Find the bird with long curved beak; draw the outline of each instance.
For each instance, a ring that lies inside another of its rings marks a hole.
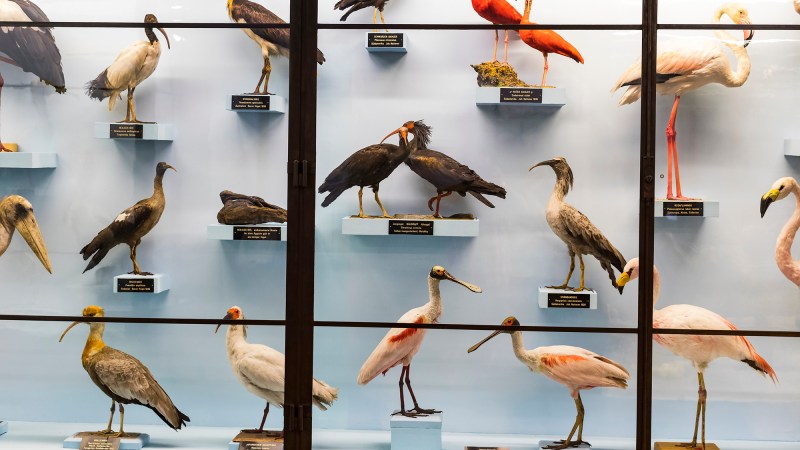
[[[760,212],[762,219],[767,210],[772,203],[783,200],[793,193],[796,201],[795,211],[782,229],[778,236],[775,251],[775,260],[780,270],[784,275],[788,279],[800,288],[800,260],[795,260],[792,256],[791,251],[798,229],[800,229],[800,186],[794,178],[790,177],[784,177],[777,180],[769,191],[761,197],[760,206]]]
[[[15,230],[19,231],[20,234],[48,272],[52,274],[52,269],[47,249],[34,214],[32,206],[29,201],[22,197],[17,195],[11,195],[0,200],[0,256],[3,255],[9,246]]]

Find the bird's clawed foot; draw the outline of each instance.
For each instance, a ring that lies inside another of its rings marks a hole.
[[[695,442],[687,443],[681,443],[675,444],[680,447],[684,447],[693,450],[703,450],[705,446],[702,446],[698,445],[695,440]]]
[[[134,124],[155,124],[156,122],[145,121],[141,121],[137,119],[125,119],[117,122],[115,123]]]
[[[129,275],[146,276],[152,276],[155,274],[148,272],[144,272],[138,271],[140,272],[133,271],[128,273]]]
[[[418,405],[409,411],[411,411],[419,414],[428,415],[439,413],[443,412],[442,411],[433,409],[424,409],[420,407]]]
[[[565,290],[569,290],[573,291],[576,289],[569,286],[567,285],[569,284],[563,284],[561,285],[560,285],[544,286],[549,289]]]
[[[667,194],[669,195],[666,196],[667,200],[691,201],[702,200],[699,198],[692,198],[681,195],[676,196]]]
[[[109,428],[106,429],[97,431],[95,434],[105,435],[109,436],[115,434],[117,434],[118,433]]]
[[[566,290],[569,290],[575,292],[580,292],[587,291],[591,290],[589,289],[584,286],[580,286],[575,288],[567,287]]]
[[[418,412],[414,412],[414,410],[410,410],[408,411],[398,411],[393,413],[392,415],[401,415],[405,417],[413,418],[422,417],[426,417],[430,415],[428,414]]]
[[[591,447],[591,444],[585,441],[580,440],[576,440],[567,442],[568,441],[560,440],[562,441],[557,441],[550,445],[542,448],[556,450],[560,450],[568,448],[575,448],[579,447],[584,444],[585,444]]]

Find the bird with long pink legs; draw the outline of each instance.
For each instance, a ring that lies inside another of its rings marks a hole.
[[[549,53],[555,53],[572,59],[580,64],[584,64],[584,59],[578,50],[561,36],[553,30],[520,30],[519,34],[522,41],[532,48],[541,52],[544,58],[544,65],[542,79],[540,87],[555,87],[546,85],[546,78],[549,70],[548,57]],[[530,15],[532,4],[532,0],[525,0],[525,7],[522,20],[520,22],[521,25],[536,24],[530,21]]]
[[[522,18],[519,12],[506,0],[472,0],[473,9],[483,18],[491,22],[496,25],[515,25],[519,24]],[[504,58],[503,63],[507,65],[508,57],[509,31],[505,29],[505,35]],[[497,62],[497,52],[499,44],[499,31],[495,29],[495,40],[493,58],[493,62]]]
[[[744,30],[744,40],[740,41],[724,30],[715,30],[716,37],[734,53],[738,64],[734,71],[730,66],[728,57],[720,46],[705,39],[674,42],[660,48],[657,55],[656,70],[656,89],[660,95],[675,95],[671,113],[666,132],[667,144],[667,200],[693,200],[682,193],[678,161],[676,121],[680,99],[683,94],[712,83],[717,83],[729,87],[741,87],[749,77],[751,65],[746,48],[754,36],[753,30]],[[627,87],[619,101],[620,105],[630,104],[638,100],[641,94],[641,58],[631,66],[619,79],[612,89],[612,93],[622,88]],[[713,16],[713,22],[718,25],[723,15],[728,16],[735,24],[747,25],[751,23],[747,9],[736,4],[723,4]],[[675,177],[675,190],[673,195],[673,166]]]
[[[788,279],[800,288],[800,260],[793,259],[791,252],[792,245],[800,225],[800,187],[795,179],[791,177],[785,177],[776,181],[768,192],[761,197],[760,208],[761,217],[763,218],[767,210],[772,203],[787,198],[790,194],[794,194],[796,206],[794,212],[779,234],[775,250],[775,259],[779,269],[784,275]]]

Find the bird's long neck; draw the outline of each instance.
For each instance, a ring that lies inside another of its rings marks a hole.
[[[442,315],[442,309],[440,289],[440,280],[430,277],[428,278],[429,296],[429,301],[426,307],[426,314],[431,322],[435,322]]]
[[[101,323],[90,323],[90,332],[85,345],[82,355],[82,363],[85,368],[92,356],[102,350],[105,346],[103,339],[105,324]]]
[[[520,23],[523,24],[530,24],[530,16],[532,5],[532,0],[526,0],[525,2],[525,6],[523,14],[523,17]]]
[[[151,27],[147,27],[149,28],[145,28],[145,32],[148,39],[151,44],[152,44],[159,41],[156,35]]]
[[[660,290],[660,275],[658,269],[653,265],[653,306],[654,310],[659,298]]]
[[[778,265],[781,270],[786,276],[795,281],[796,276],[792,270],[797,264],[792,258],[791,251],[792,245],[797,232],[800,227],[800,187],[795,184],[792,189],[796,202],[796,207],[791,217],[784,226],[778,238],[775,253],[775,258]]]
[[[164,172],[160,172],[156,174],[154,181],[154,190],[153,197],[159,197],[163,199],[164,198],[163,183]]]
[[[226,335],[226,347],[228,354],[229,358],[232,357],[243,344],[247,344],[245,337],[245,327],[240,325],[229,325]]]
[[[570,185],[567,177],[557,173],[557,177],[548,205],[548,209],[561,203],[563,203],[565,197],[568,193],[570,189]]]
[[[738,87],[743,85],[749,77],[751,66],[749,56],[743,44],[738,39],[734,38],[731,34],[724,30],[715,30],[715,34],[720,41],[725,45],[730,48],[736,57],[737,63],[736,71],[728,70],[725,73],[725,79],[722,84],[728,87]],[[719,24],[722,16],[726,14],[725,10],[720,8],[714,15],[714,23]]]
[[[516,357],[525,364],[529,363],[524,346],[522,332],[516,331],[512,333],[511,332],[511,336],[513,351]]]
[[[11,238],[14,232],[15,227],[13,225],[3,214],[0,214],[0,256],[4,254],[10,244]],[[2,211],[1,207],[0,211]]]

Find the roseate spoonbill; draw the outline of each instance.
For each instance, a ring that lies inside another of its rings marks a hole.
[[[549,69],[548,58],[548,53],[555,53],[572,59],[579,63],[583,64],[584,60],[579,51],[557,33],[551,30],[519,30],[521,40],[531,47],[541,52],[544,58],[544,64],[541,87],[554,87],[546,85],[546,77]],[[530,13],[532,0],[526,0],[525,10],[520,24],[525,25],[536,24],[530,21]]]
[[[98,322],[89,323],[90,331],[82,356],[82,365],[98,388],[112,399],[111,414],[107,428],[99,432],[119,437],[126,435],[123,428],[125,411],[123,404],[138,404],[153,410],[171,429],[179,430],[191,420],[175,406],[168,395],[155,379],[148,368],[139,360],[128,354],[105,345],[103,338],[105,324]],[[87,306],[82,313],[83,317],[104,317],[104,309],[98,306]],[[119,403],[120,417],[120,427],[118,432],[113,432],[111,428],[116,404]],[[59,340],[60,343],[66,334],[75,326],[83,322],[73,322],[62,334]]]
[[[585,268],[582,255],[586,254],[594,256],[609,275],[612,285],[622,293],[623,287],[617,285],[613,267],[622,272],[625,260],[622,255],[587,217],[572,206],[564,202],[565,197],[573,186],[574,177],[571,169],[564,157],[558,157],[553,159],[540,162],[529,169],[529,171],[537,167],[546,165],[551,167],[556,174],[557,179],[546,209],[546,219],[551,229],[567,246],[571,260],[569,272],[563,285],[557,286],[547,286],[556,289],[567,289],[579,292],[585,290],[584,276]],[[569,287],[569,282],[575,268],[575,257],[576,253],[579,259],[581,272],[580,285],[576,288]]]
[[[161,45],[153,30],[158,21],[154,14],[147,14],[144,20],[146,24],[145,31],[148,41],[138,41],[125,48],[117,57],[114,62],[94,79],[86,84],[86,92],[89,97],[101,101],[109,97],[109,112],[113,109],[123,90],[127,90],[127,104],[126,117],[121,123],[144,123],[136,119],[134,100],[134,93],[139,84],[152,75],[158,64],[161,53]],[[164,36],[169,49],[170,47],[169,39],[163,28],[157,28]]]
[[[285,359],[283,354],[267,346],[258,344],[251,344],[246,341],[246,325],[229,325],[226,337],[226,346],[228,358],[232,369],[239,382],[249,391],[267,402],[259,428],[255,430],[245,430],[252,432],[263,432],[269,409],[270,403],[282,409],[284,401]],[[313,379],[312,403],[322,410],[326,410],[338,397],[338,389],[330,386],[321,380]],[[237,306],[231,306],[223,320],[244,320],[243,310]],[[217,325],[215,333],[219,330],[221,325]]]
[[[515,25],[520,23],[522,17],[518,11],[506,0],[472,0],[472,4],[473,8],[480,16],[496,25]],[[503,62],[507,64],[508,56],[509,30],[505,30],[505,37],[504,58]],[[493,61],[497,61],[497,52],[499,41],[499,31],[495,29],[495,40],[493,57]]]
[[[690,361],[697,372],[699,386],[695,425],[692,441],[687,446],[693,449],[697,447],[698,425],[702,413],[702,424],[701,445],[705,449],[705,420],[707,393],[704,380],[704,372],[711,362],[720,357],[726,357],[746,364],[764,376],[769,376],[773,382],[777,381],[776,373],[764,358],[760,356],[747,338],[742,336],[663,335],[655,334],[653,340],[673,353]],[[657,268],[653,266],[653,328],[658,329],[737,330],[735,326],[722,316],[703,308],[687,304],[673,305],[660,309],[654,309],[659,297],[660,283],[660,276]],[[623,286],[639,276],[639,258],[634,258],[628,262],[618,280],[618,285]]]
[[[560,345],[556,346],[540,347],[530,350],[525,349],[521,331],[513,331],[504,327],[520,326],[520,322],[512,316],[505,319],[500,326],[504,326],[467,350],[469,354],[487,342],[502,333],[511,334],[514,355],[532,371],[540,373],[568,388],[575,402],[577,413],[575,422],[567,438],[543,448],[550,449],[563,449],[589,443],[582,439],[585,412],[580,395],[580,391],[600,387],[614,387],[626,389],[629,373],[622,365],[588,350],[578,347]],[[577,431],[576,441],[571,440]]]
[[[260,78],[253,94],[269,94],[268,89],[269,80],[272,68],[270,59],[270,55],[278,55],[290,58],[290,32],[288,28],[243,28],[244,32],[260,47],[264,63]],[[286,24],[281,18],[261,5],[248,0],[227,0],[227,8],[230,19],[236,23],[259,24]],[[317,62],[321,65],[325,62],[325,58],[321,51],[317,50]],[[260,89],[263,82],[263,91]]]
[[[99,232],[95,238],[80,251],[84,260],[93,257],[83,272],[90,270],[100,263],[111,249],[120,244],[127,244],[130,248],[130,257],[133,263],[133,274],[140,275],[153,275],[146,272],[141,272],[136,259],[136,250],[142,238],[152,230],[158,223],[166,205],[162,182],[166,169],[177,170],[166,162],[159,162],[156,168],[156,175],[154,181],[154,191],[151,197],[141,200],[131,207],[126,209],[118,215],[110,225]]]
[[[330,192],[323,201],[322,207],[326,207],[334,201],[345,191],[354,186],[359,186],[358,196],[359,200],[359,218],[367,217],[363,211],[363,188],[367,186],[371,187],[374,193],[375,200],[381,208],[383,217],[387,218],[391,217],[382,205],[379,196],[379,184],[390,175],[398,166],[404,162],[411,152],[407,137],[408,133],[415,126],[415,122],[408,122],[385,137],[384,140],[395,134],[400,134],[400,146],[383,143],[369,146],[355,152],[342,163],[327,176],[324,183],[318,189],[318,193]]]
[[[663,46],[659,51],[657,57],[656,89],[660,95],[675,95],[672,111],[666,132],[668,151],[668,182],[666,199],[671,200],[692,200],[682,194],[678,161],[676,120],[680,99],[683,94],[711,83],[718,83],[728,87],[738,87],[743,85],[748,78],[751,66],[746,48],[755,33],[751,30],[744,30],[744,40],[741,44],[725,30],[714,30],[717,36],[723,44],[731,49],[737,60],[737,67],[735,71],[731,69],[727,55],[719,46],[706,40],[684,41]],[[619,79],[611,92],[627,86],[619,102],[620,106],[638,101],[641,93],[641,60],[637,60]],[[751,23],[747,10],[742,6],[735,4],[725,4],[717,10],[712,21],[718,25],[723,15],[727,15],[734,23],[742,25]],[[675,195],[673,195],[673,164],[675,172]]]
[[[0,32],[0,61],[16,66],[39,77],[46,84],[54,87],[57,93],[65,93],[66,91],[60,52],[57,48],[51,27],[30,27],[24,26],[14,27],[4,26]],[[48,17],[37,5],[29,0],[0,0],[0,22],[49,22]],[[0,140],[0,152],[10,151]],[[0,73],[0,94],[4,85],[4,79]]]
[[[52,269],[47,249],[34,214],[32,206],[28,200],[18,195],[11,195],[0,200],[0,256],[2,256],[8,248],[12,239],[15,230],[18,230],[20,234],[48,272],[52,274]]]
[[[411,362],[421,345],[427,330],[420,328],[403,328],[399,327],[391,329],[372,352],[360,369],[357,380],[358,384],[363,385],[368,383],[380,374],[384,375],[393,367],[402,364],[402,369],[399,380],[400,398],[400,411],[394,413],[410,417],[422,416],[438,412],[432,409],[424,409],[419,406],[410,382],[410,368]],[[409,310],[396,322],[401,324],[406,323],[426,324],[435,323],[442,313],[441,295],[439,286],[441,281],[448,280],[459,284],[476,293],[483,292],[479,287],[455,278],[441,266],[436,266],[431,269],[428,279],[429,299],[428,304]],[[414,409],[406,410],[403,390],[404,380],[414,404]]]
[[[383,13],[386,4],[390,0],[340,0],[334,5],[334,9],[342,11],[348,9],[346,13],[340,18],[340,21],[346,21],[353,12],[370,7],[374,7],[373,23],[377,25],[377,18],[379,14],[381,21],[385,26],[386,22]]]
[[[778,180],[774,183],[771,190],[762,196],[760,206],[761,217],[763,218],[768,208],[773,202],[784,199],[791,194],[794,194],[796,202],[795,211],[778,236],[775,252],[775,259],[778,266],[784,276],[795,284],[800,288],[800,261],[792,259],[791,248],[797,232],[800,227],[800,187],[795,179],[791,177],[786,177]]]

